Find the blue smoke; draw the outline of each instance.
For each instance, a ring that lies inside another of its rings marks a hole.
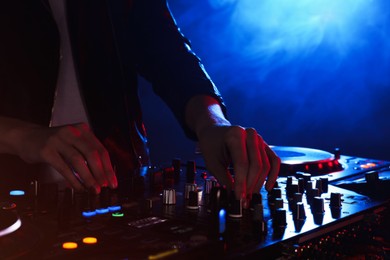
[[[384,0],[261,0],[217,0],[199,1],[171,0],[170,6],[183,33],[192,41],[193,49],[201,58],[207,69],[224,96],[229,108],[230,119],[234,122],[256,127],[270,144],[304,146],[329,150],[338,145],[347,153],[356,155],[380,157],[390,159],[390,121],[390,89],[390,1]]]
[[[201,58],[210,75],[222,93],[229,108],[229,118],[233,123],[256,127],[269,144],[311,147],[330,151],[335,147],[340,147],[343,154],[385,159],[390,160],[390,1],[386,0],[218,0],[189,1],[185,0],[169,0],[170,7],[183,33],[191,40],[193,49]],[[171,155],[164,149],[160,152],[152,147],[159,158],[166,156],[184,156],[188,148],[189,159],[193,154],[193,148],[184,140],[178,140],[177,130],[172,130],[175,134],[165,131],[149,132],[151,139],[165,142],[178,153]],[[153,125],[157,125],[159,130],[165,123],[170,130],[175,123],[152,118],[148,128],[153,131]],[[146,116],[150,109],[151,119],[156,111],[154,99],[150,106],[146,106]]]

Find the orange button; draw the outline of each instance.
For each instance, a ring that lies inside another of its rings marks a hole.
[[[82,242],[85,244],[96,244],[97,242],[97,238],[93,237],[87,237],[83,238]]]
[[[76,249],[78,247],[77,243],[73,242],[66,242],[62,244],[62,248],[65,249],[69,250]]]

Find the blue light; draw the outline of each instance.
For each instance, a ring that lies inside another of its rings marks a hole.
[[[226,211],[225,209],[221,209],[219,212],[219,234],[223,234],[225,232],[226,228]]]
[[[22,190],[13,190],[8,193],[12,196],[21,196],[25,195],[25,192]]]
[[[96,209],[96,213],[99,214],[105,214],[109,212],[109,209],[107,208],[98,208],[100,209]]]
[[[108,209],[110,212],[114,212],[119,211],[121,210],[121,206],[117,205],[113,205],[115,206],[109,206]]]
[[[96,211],[84,211],[83,210],[82,215],[87,218],[92,217],[97,215]]]

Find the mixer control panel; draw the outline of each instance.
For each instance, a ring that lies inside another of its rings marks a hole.
[[[296,172],[292,175],[279,177],[275,186],[268,192],[263,188],[259,193],[253,194],[247,208],[243,207],[242,201],[236,199],[233,192],[222,187],[215,178],[202,167],[197,167],[195,161],[182,162],[176,158],[168,167],[150,167],[144,175],[134,176],[138,182],[142,179],[143,186],[129,190],[102,188],[100,195],[87,191],[78,194],[71,188],[61,189],[55,184],[32,182],[28,191],[11,189],[7,197],[0,200],[0,217],[7,220],[0,227],[0,258],[27,258],[56,259],[61,258],[126,259],[235,259],[253,257],[263,257],[293,259],[306,258],[310,255],[325,254],[330,258],[350,256],[350,252],[335,249],[341,243],[352,240],[353,233],[371,240],[373,235],[368,232],[383,224],[376,219],[388,213],[389,193],[375,197],[355,189],[350,189],[347,183],[365,178],[369,186],[383,179],[383,174],[388,171],[390,163],[371,160],[381,169],[372,174],[372,168],[356,171],[354,161],[350,164],[343,163],[343,169],[354,169],[350,180],[342,178],[336,180],[328,174],[317,175],[306,172]],[[384,252],[377,252],[376,256],[385,256]],[[366,159],[356,158],[361,161]]]

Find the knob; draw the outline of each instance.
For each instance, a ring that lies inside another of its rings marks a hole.
[[[320,195],[321,194],[323,193],[322,188],[322,179],[317,179],[316,182],[315,186],[318,190]]]
[[[242,200],[240,199],[234,199],[231,201],[230,208],[228,215],[233,218],[241,218],[242,216]]]
[[[325,212],[324,207],[324,199],[320,197],[317,196],[315,197],[314,198],[311,206],[313,214],[323,214]]]
[[[174,189],[167,189],[163,190],[163,204],[168,205],[172,205],[176,204],[176,193]]]
[[[312,202],[314,198],[314,197],[319,196],[320,196],[319,190],[317,188],[313,188],[313,189],[307,191],[307,202],[310,206]]]
[[[210,194],[213,187],[216,187],[217,183],[217,181],[213,178],[207,178],[205,181],[204,187],[205,185],[204,190],[205,194]]]
[[[333,193],[332,191],[330,198],[330,207],[341,208],[342,204],[341,203],[341,195],[342,197],[341,193]]]
[[[186,173],[186,182],[189,183],[194,183],[195,181],[196,166],[195,161],[189,161],[187,162]]]
[[[192,191],[196,191],[197,189],[197,185],[192,183],[186,183],[185,186],[185,199],[189,199],[189,193]]]
[[[327,193],[328,191],[328,187],[329,181],[327,177],[320,177],[321,181],[322,194],[323,193]]]
[[[377,171],[370,171],[366,173],[365,174],[365,179],[367,183],[367,184],[371,185],[372,184],[376,184],[379,180],[379,175]]]
[[[176,158],[172,160],[172,165],[174,173],[175,179],[175,180],[179,180],[181,172],[181,160],[178,158]]]
[[[305,210],[304,205],[304,203],[302,202],[298,202],[297,201],[296,206],[293,212],[293,219],[296,220],[300,220],[300,219],[302,220],[306,218]]]
[[[190,191],[189,192],[188,203],[186,207],[189,209],[199,209],[198,202],[198,191],[196,190],[192,190]]]
[[[103,187],[102,186],[101,191],[99,195],[100,201],[100,207],[104,207],[104,208],[109,206],[110,204],[110,189],[107,187]]]
[[[298,192],[300,193],[304,193],[305,187],[305,183],[306,183],[304,178],[298,178]]]
[[[334,151],[334,158],[337,160],[339,160],[341,156],[341,153],[339,148],[335,148]]]
[[[298,184],[291,184],[287,190],[287,195],[288,199],[292,199],[292,198],[294,194],[299,192],[299,189]]]
[[[276,198],[281,198],[282,196],[282,192],[281,188],[273,188],[270,192],[268,198],[269,196],[269,202],[273,202]]]
[[[211,190],[210,197],[209,208],[208,210],[213,214],[218,214],[218,212],[222,209],[226,209],[227,203],[227,192],[225,188],[221,187],[213,187]]]
[[[250,201],[250,208],[253,209],[254,209],[254,206],[258,204],[262,204],[262,197],[260,193],[253,193]]]
[[[276,227],[280,227],[278,228],[285,227],[287,225],[286,218],[286,210],[284,209],[278,209],[275,211],[275,215],[273,219],[273,226]]]

